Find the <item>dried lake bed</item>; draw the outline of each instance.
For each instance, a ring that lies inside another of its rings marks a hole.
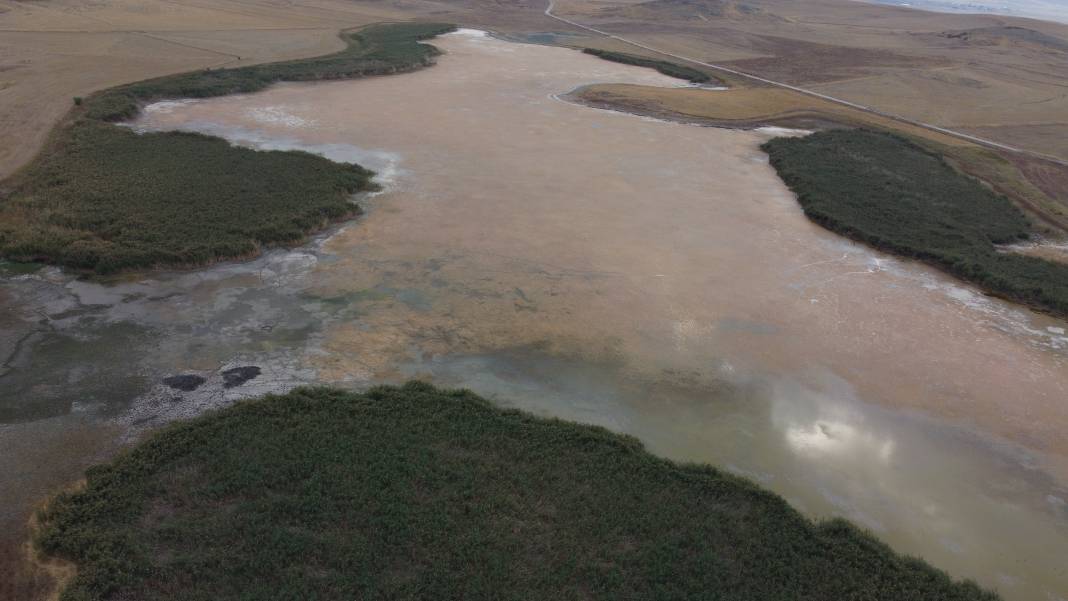
[[[567,49],[508,43],[468,30],[434,40],[446,53],[432,69],[399,76],[348,82],[279,85],[258,94],[153,104],[133,126],[146,131],[178,129],[208,133],[256,148],[301,149],[376,169],[386,191],[363,201],[368,214],[298,249],[274,249],[256,260],[185,273],[156,274],[105,284],[81,281],[52,268],[0,281],[0,447],[0,497],[4,531],[19,532],[31,505],[149,427],[242,398],[311,382],[361,387],[415,377],[472,389],[505,404],[632,433],[662,456],[717,465],[752,478],[814,517],[844,516],[869,529],[900,551],[921,556],[956,576],[973,578],[1015,600],[1068,599],[1068,324],[987,297],[932,270],[854,245],[808,222],[757,147],[774,132],[725,130],[670,123],[578,106],[559,99],[577,86],[602,82],[677,85],[653,71],[611,63]]]

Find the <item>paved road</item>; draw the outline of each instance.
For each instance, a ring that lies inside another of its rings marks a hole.
[[[544,12],[546,16],[561,22],[634,46],[666,56],[761,83],[789,90],[861,111],[971,142],[994,149],[1021,154],[1050,161],[1068,167],[1068,161],[1060,158],[1015,147],[972,135],[890,113],[868,106],[856,103],[785,83],[772,80],[724,66],[705,62],[689,57],[676,54],[585,25],[552,13],[555,6],[555,0],[549,0],[548,6]]]

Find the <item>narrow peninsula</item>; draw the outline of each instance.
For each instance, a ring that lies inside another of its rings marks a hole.
[[[1011,201],[970,177],[955,170],[940,157],[897,135],[860,129],[822,131],[802,138],[776,138],[763,145],[780,177],[794,191],[807,217],[835,232],[900,256],[923,261],[976,285],[988,293],[1060,315],[1068,315],[1068,265],[1036,257],[1017,254],[999,246],[1027,239],[1032,231],[1028,219]]]
[[[402,23],[375,25],[341,35],[348,48],[329,56],[232,69],[207,70],[163,77],[106,90],[84,99],[77,98],[71,115],[56,128],[49,143],[36,160],[4,184],[6,192],[0,199],[0,257],[17,262],[41,262],[102,274],[126,270],[193,266],[254,255],[265,245],[295,243],[332,222],[359,214],[352,194],[376,189],[372,172],[357,165],[338,163],[304,152],[257,151],[232,146],[222,139],[192,133],[139,133],[115,123],[135,117],[145,104],[164,99],[201,98],[259,91],[276,82],[345,79],[405,72],[431,65],[439,50],[420,41],[455,29],[452,25],[435,23]]]
[[[402,387],[379,387],[362,394],[318,387],[250,401],[162,429],[109,464],[90,470],[83,490],[59,495],[38,517],[43,527],[35,542],[43,552],[75,562],[78,572],[62,594],[63,601],[134,598],[143,600],[334,599],[664,599],[896,601],[995,601],[999,597],[968,582],[957,582],[918,559],[903,557],[843,520],[812,523],[779,497],[737,477],[707,466],[678,464],[650,455],[636,440],[600,429],[499,408],[467,391],[445,391],[414,381]]]

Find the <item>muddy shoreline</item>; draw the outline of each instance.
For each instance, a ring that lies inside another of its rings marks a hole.
[[[253,395],[319,382],[355,389],[416,377],[447,386],[468,387],[502,404],[633,434],[666,458],[717,464],[775,491],[811,517],[843,516],[867,527],[900,551],[918,554],[959,577],[975,577],[1024,601],[1061,586],[1046,549],[1060,550],[1068,515],[1056,499],[1068,499],[1063,376],[1068,343],[1057,321],[979,296],[936,272],[851,244],[807,221],[759,150],[764,132],[692,127],[561,102],[554,96],[597,81],[672,86],[675,80],[558,48],[513,44],[465,32],[442,39],[446,53],[434,69],[379,80],[280,85],[258,94],[176,104],[145,112],[138,127],[206,132],[249,147],[303,150],[367,166],[388,179],[361,219],[299,248],[268,250],[261,258],[188,272],[146,274],[104,286],[47,269],[0,283],[6,330],[18,332],[47,318],[51,334],[32,345],[0,403],[21,413],[0,434],[17,445],[0,488],[37,499],[58,486],[39,466],[59,464],[72,471],[145,429]],[[255,366],[262,372],[241,386],[225,388],[224,370]],[[175,391],[162,379],[184,374],[206,378],[194,391]],[[1029,558],[1025,564],[1005,563],[1002,551]]]
[[[608,93],[590,93],[586,90],[591,86],[582,86],[559,97],[569,102],[598,109],[622,112],[638,116],[647,117],[683,124],[733,130],[753,130],[765,127],[779,127],[787,129],[806,130],[829,129],[851,127],[849,125],[823,117],[814,112],[799,111],[795,114],[756,119],[743,119],[739,120],[717,119],[682,114],[672,111],[655,107],[635,99],[631,99]],[[709,90],[713,93],[718,90]]]
[[[801,111],[795,114],[786,114],[763,119],[725,120],[681,114],[674,111],[654,107],[649,103],[608,93],[586,93],[588,86],[584,86],[560,96],[562,100],[597,109],[613,111],[670,122],[696,126],[738,130],[757,130],[770,127],[806,131],[847,128],[853,125],[821,117],[817,113]],[[1068,252],[1056,241],[1045,241],[1036,233],[1034,242],[1003,246],[1005,252],[1016,252],[1062,263],[1068,262]],[[1065,313],[1059,312],[1027,300],[979,287],[982,294],[1061,319],[1068,317]],[[876,250],[893,254],[903,261],[915,261],[938,270],[966,285],[975,285],[960,278],[936,262],[917,259],[897,254],[888,249],[871,247]],[[1021,198],[1013,197],[1031,217],[1049,225],[1059,226]],[[989,186],[988,182],[964,171],[951,159],[943,157],[955,168]],[[860,243],[865,243],[840,232],[835,233]]]

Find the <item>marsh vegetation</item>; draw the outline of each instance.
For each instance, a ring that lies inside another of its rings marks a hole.
[[[329,222],[358,213],[352,194],[376,189],[371,172],[356,165],[340,164],[302,152],[261,152],[235,147],[216,137],[182,133],[151,133],[141,135],[110,123],[135,116],[143,104],[165,98],[206,97],[260,90],[275,82],[350,78],[402,72],[428,65],[439,51],[418,41],[451,30],[453,26],[430,23],[376,25],[343,36],[348,46],[343,52],[324,57],[233,69],[210,70],[159,78],[101,92],[82,101],[69,122],[56,131],[46,151],[12,182],[12,191],[0,203],[0,255],[16,261],[40,261],[100,273],[165,266],[189,266],[254,254],[264,245],[297,242]]]
[[[703,71],[671,62],[653,59],[625,53],[589,48],[585,48],[582,52],[607,60],[619,63],[644,67],[654,69],[664,75],[681,79],[694,83],[710,83],[718,80]]]
[[[230,69],[207,70],[153,79],[111,89],[86,99],[86,118],[108,121],[118,121],[134,117],[144,103],[167,98],[201,98],[259,91],[276,82],[335,80],[405,72],[429,65],[439,53],[433,46],[417,42],[454,30],[454,26],[440,23],[401,23],[373,25],[341,36],[347,47],[340,52],[327,56]]]
[[[900,556],[842,519],[813,524],[778,497],[744,480],[705,466],[676,464],[649,454],[635,440],[597,428],[500,409],[469,392],[441,390],[411,382],[403,387],[381,387],[362,394],[319,388],[255,400],[165,428],[109,464],[89,470],[85,490],[59,495],[40,515],[39,549],[74,561],[79,568],[62,599],[255,599],[454,598],[477,599],[689,599],[994,600],[998,597],[969,583],[957,583],[922,561]]]
[[[1030,236],[1030,225],[1023,213],[1004,197],[975,180],[955,170],[940,157],[900,137],[891,134],[856,129],[825,131],[801,138],[776,138],[762,145],[780,176],[795,193],[807,216],[828,229],[885,251],[930,263],[993,294],[1059,314],[1068,314],[1068,265],[998,250],[997,245],[1017,242]]]

